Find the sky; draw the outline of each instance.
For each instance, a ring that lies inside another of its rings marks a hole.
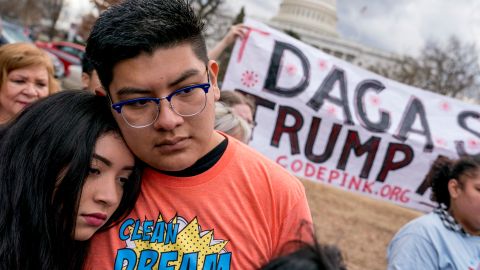
[[[428,39],[437,42],[443,42],[453,35],[458,36],[464,42],[476,42],[480,47],[480,0],[337,0],[337,30],[342,37],[372,47],[395,53],[402,54],[416,55],[425,44]],[[247,15],[261,19],[266,20],[274,16],[278,11],[281,0],[226,0],[234,9],[238,9],[244,4]]]
[[[438,42],[443,42],[453,35],[457,36],[464,42],[476,42],[480,48],[480,0],[337,0],[337,29],[341,37],[378,49],[399,54],[408,54],[414,56],[421,50],[427,40]],[[233,15],[237,13],[241,6],[245,6],[246,15],[265,21],[275,16],[279,9],[282,0],[225,0]],[[69,6],[78,13],[87,12],[90,8],[89,0],[67,0]]]

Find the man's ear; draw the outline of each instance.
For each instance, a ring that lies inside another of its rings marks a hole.
[[[90,77],[87,73],[83,72],[82,72],[81,76],[82,84],[82,88],[85,89],[89,86],[90,81]],[[88,90],[90,90],[89,88]]]
[[[211,88],[210,90],[214,92],[214,95],[215,101],[218,101],[220,97],[220,90],[218,84],[218,77],[219,67],[218,63],[214,60],[209,60],[208,67],[210,75],[210,80]]]
[[[448,189],[450,196],[450,198],[454,199],[458,198],[460,191],[460,184],[457,179],[450,179],[448,183]]]

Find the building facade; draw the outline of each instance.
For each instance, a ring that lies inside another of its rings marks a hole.
[[[279,12],[267,23],[273,27],[286,31],[292,32],[298,35],[302,41],[322,50],[327,53],[362,67],[379,66],[389,66],[397,62],[398,56],[362,45],[345,39],[340,36],[337,31],[337,23],[336,0],[283,0],[280,6]]]

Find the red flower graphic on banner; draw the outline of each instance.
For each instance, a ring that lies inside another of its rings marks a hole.
[[[437,137],[436,139],[435,137],[435,144],[438,146],[443,147],[447,146],[447,143],[445,139]]]
[[[375,106],[379,106],[381,102],[380,98],[377,96],[371,96],[370,99],[369,98],[371,104]]]
[[[329,115],[334,116],[336,115],[336,111],[337,111],[335,107],[331,105],[327,107],[326,110]]]
[[[242,75],[242,77],[241,81],[243,85],[250,88],[255,86],[258,82],[258,74],[257,74],[253,71],[246,70]]]
[[[479,148],[480,146],[480,142],[476,139],[469,139],[467,142],[468,147],[474,149]]]
[[[444,101],[440,103],[440,109],[447,112],[451,110],[451,106],[449,102],[445,101]]]
[[[296,74],[297,72],[297,67],[293,64],[287,64],[286,67],[286,71],[288,75],[292,76]]]
[[[328,66],[327,61],[326,61],[322,59],[321,59],[319,60],[318,61],[318,66],[321,71],[325,70],[325,68],[326,70]]]

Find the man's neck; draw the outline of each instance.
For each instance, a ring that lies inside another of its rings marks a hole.
[[[226,150],[228,143],[228,139],[221,137],[224,139],[219,143],[211,150],[191,166],[183,170],[179,171],[158,171],[164,174],[171,176],[180,177],[189,177],[193,176],[198,175],[210,169],[219,161]]]

